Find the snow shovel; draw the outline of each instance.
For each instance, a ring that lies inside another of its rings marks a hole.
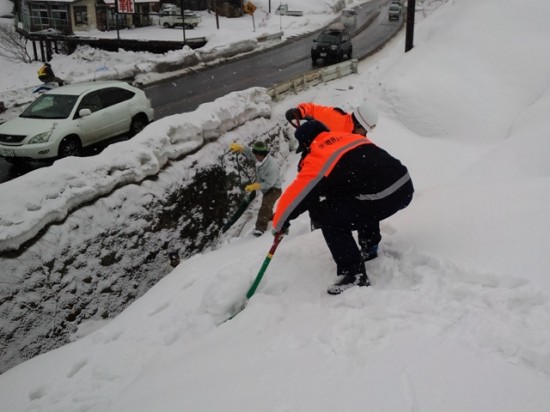
[[[256,191],[252,191],[247,194],[235,212],[222,227],[222,233],[225,233],[240,217],[248,207],[254,199],[256,195]]]
[[[285,234],[283,231],[278,231],[280,232],[275,233],[273,243],[258,273],[256,277],[251,286],[247,292],[245,301],[242,304],[237,310],[228,320],[232,319],[243,310],[246,306],[249,300],[254,294],[261,281],[264,274],[278,246],[283,238]]]

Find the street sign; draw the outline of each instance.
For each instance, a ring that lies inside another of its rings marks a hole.
[[[253,15],[257,7],[252,3],[250,2],[248,2],[244,4],[244,12],[248,14]]]

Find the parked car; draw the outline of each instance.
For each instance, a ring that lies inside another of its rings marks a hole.
[[[279,15],[290,16],[295,16],[300,17],[298,16],[303,16],[303,11],[293,10],[289,10],[288,5],[289,4],[282,4],[278,6],[279,7],[275,10],[275,14]]]
[[[391,20],[397,20],[400,18],[401,12],[401,5],[397,3],[391,3],[389,7],[388,15],[388,19]]]
[[[32,160],[47,160],[69,156],[80,156],[83,148],[123,135],[134,136],[155,118],[150,101],[143,91],[122,81],[99,81],[79,84],[72,84],[55,88],[41,95],[24,110],[19,116],[0,125],[0,156],[12,163],[21,163]]]
[[[196,27],[202,20],[201,16],[194,13],[188,10],[184,10],[183,17],[182,16],[181,9],[176,7],[169,7],[165,8],[159,12],[159,23],[161,26],[173,28],[176,26],[183,26],[187,29],[192,29]]]
[[[351,35],[342,23],[334,23],[326,29],[322,31],[314,42],[311,49],[311,54],[312,64],[316,66],[318,59],[323,59],[323,63],[332,62],[339,62],[345,59],[351,59],[352,55],[352,50]]]

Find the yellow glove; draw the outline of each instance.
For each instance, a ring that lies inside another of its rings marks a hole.
[[[229,145],[231,151],[236,152],[243,152],[244,148],[244,146],[240,144],[236,143],[231,143],[230,146]]]
[[[251,192],[259,190],[261,188],[261,184],[257,182],[255,183],[253,183],[246,186],[245,189],[247,192]]]

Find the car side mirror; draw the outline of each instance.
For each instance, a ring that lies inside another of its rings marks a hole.
[[[89,108],[82,108],[84,109],[80,109],[78,115],[79,113],[79,117],[85,117],[91,115],[92,112],[91,111]]]

